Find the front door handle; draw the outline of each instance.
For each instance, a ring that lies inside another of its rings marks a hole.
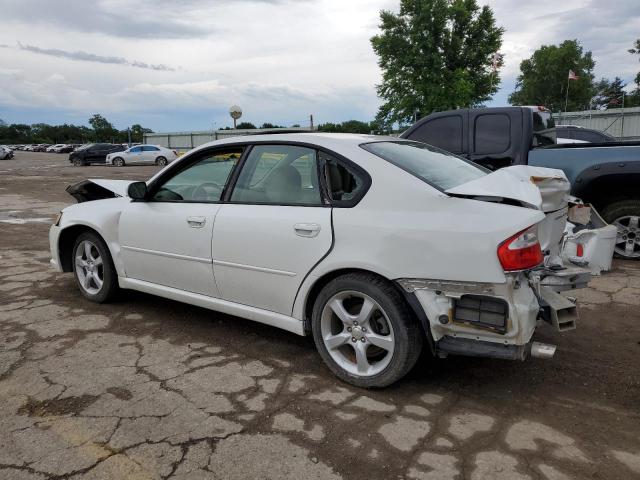
[[[316,237],[319,233],[321,228],[320,225],[313,223],[298,223],[293,226],[296,235],[304,237]]]
[[[206,217],[202,216],[189,216],[191,217],[187,217],[187,222],[190,228],[201,228],[205,225],[206,221]]]

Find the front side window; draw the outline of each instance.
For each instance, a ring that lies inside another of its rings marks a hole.
[[[131,153],[140,153],[142,151],[142,147],[138,147],[140,146],[136,147],[132,147],[129,151]]]
[[[322,205],[318,177],[316,151],[309,148],[290,145],[255,145],[251,151],[240,173],[230,199],[232,202],[247,203],[258,203],[282,205]]]
[[[361,145],[362,148],[384,159],[435,187],[443,191],[458,186],[486,175],[486,170],[461,158],[432,146],[416,142],[398,141],[384,141],[365,144]]]
[[[232,149],[209,154],[179,172],[162,184],[153,197],[153,201],[178,202],[219,202],[231,172],[242,154],[242,149]]]

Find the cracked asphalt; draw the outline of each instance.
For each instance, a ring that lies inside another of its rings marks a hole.
[[[614,261],[614,270],[592,281],[590,288],[571,293],[581,300],[581,320],[576,331],[557,334],[544,324],[536,335],[538,340],[559,345],[554,360],[529,360],[524,363],[472,358],[422,359],[406,379],[384,390],[361,390],[339,382],[323,365],[310,339],[233,317],[139,293],[125,291],[115,303],[97,306],[81,298],[70,274],[56,274],[48,268],[48,226],[59,209],[74,201],[64,190],[66,185],[89,177],[148,179],[157,167],[70,167],[64,155],[18,152],[15,160],[0,161],[0,479],[281,479],[550,479],[640,479],[640,262]]]

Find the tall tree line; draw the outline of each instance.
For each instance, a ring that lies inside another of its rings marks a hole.
[[[39,144],[104,142],[125,143],[130,138],[128,129],[120,130],[116,129],[106,118],[99,114],[95,114],[88,120],[89,126],[68,124],[52,125],[42,123],[30,124],[8,124],[0,121],[0,144]],[[130,128],[132,142],[143,142],[143,133],[152,133],[151,129],[145,128],[138,124],[134,124]]]

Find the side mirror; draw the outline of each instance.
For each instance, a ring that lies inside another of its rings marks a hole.
[[[147,186],[145,182],[136,182],[132,183],[128,186],[128,190],[127,192],[129,197],[134,200],[144,200],[146,196],[147,192]]]

